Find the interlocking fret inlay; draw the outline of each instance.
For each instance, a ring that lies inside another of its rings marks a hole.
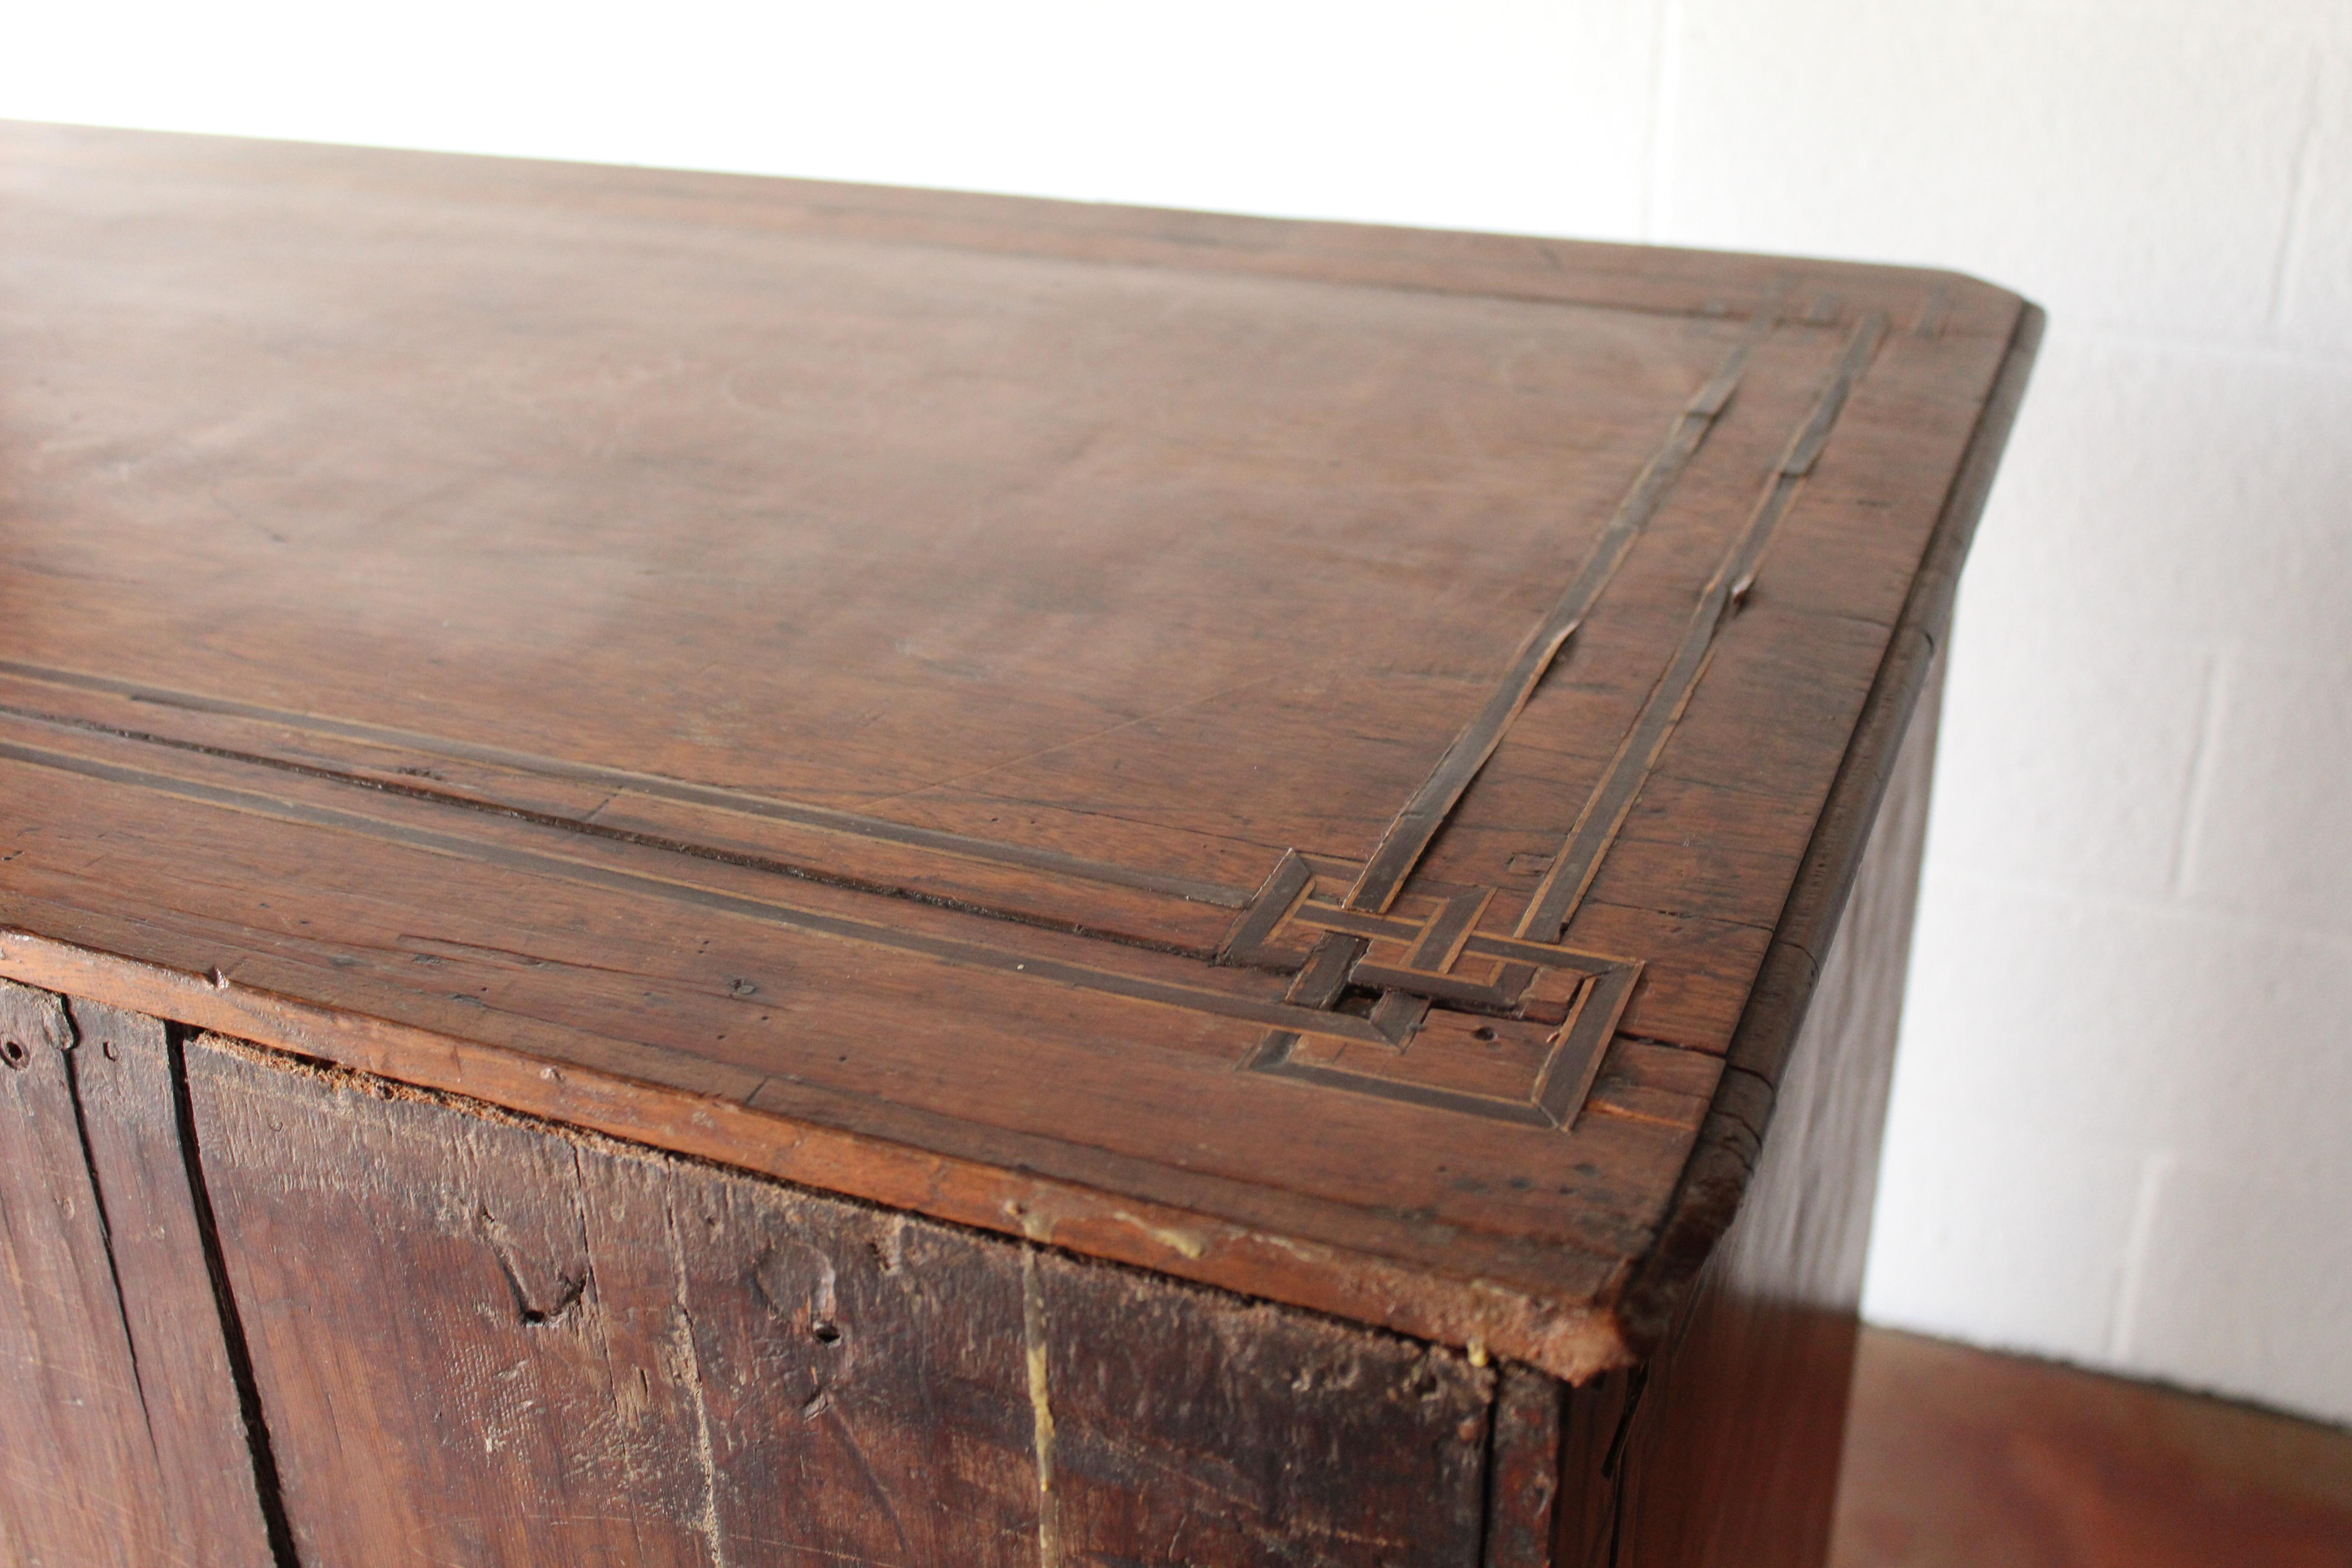
[[[1412,871],[1572,634],[1599,600],[1664,494],[1730,400],[1750,353],[1773,324],[1769,316],[1754,323],[1683,412],[1664,446],[1645,468],[1573,584],[1525,645],[1482,709],[1391,824],[1370,860],[1331,897],[1343,868],[1293,853],[1282,863],[1237,921],[1220,956],[1223,962],[1298,970],[1288,1001],[1328,1010],[1356,1001],[1398,1054],[1410,1051],[1436,1007],[1489,1013],[1551,1028],[1525,1099],[1468,1093],[1442,1084],[1402,1080],[1359,1048],[1349,1062],[1303,1061],[1297,1037],[1276,1030],[1245,1060],[1244,1068],[1439,1108],[1555,1126],[1571,1124],[1641,974],[1641,961],[1580,952],[1559,944],[1750,589],[1765,552],[1887,333],[1886,318],[1872,313],[1850,332],[1834,369],[1767,479],[1762,495],[1701,595],[1680,642],[1507,939],[1477,930],[1495,891],[1411,883]],[[1536,983],[1547,975],[1577,976],[1569,998],[1544,998]],[[1401,893],[1423,906],[1418,918],[1393,914]]]

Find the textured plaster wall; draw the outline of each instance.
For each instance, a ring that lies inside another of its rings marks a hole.
[[[1867,1309],[1880,1321],[2155,1374],[2352,1420],[2352,0],[1454,0],[1449,4],[714,4],[152,5],[6,3],[0,115],[814,175],[1931,263],[1975,271],[2041,300],[2053,327],[1962,598],[1916,965],[1872,1257]]]

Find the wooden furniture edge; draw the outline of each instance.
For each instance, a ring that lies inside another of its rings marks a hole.
[[[1664,1342],[1677,1306],[1747,1192],[1779,1083],[1932,658],[1948,627],[1958,574],[2029,375],[2045,317],[2038,308],[2020,300],[2012,335],[1768,951],[1699,1137],[1648,1255],[1616,1276],[1619,1289],[1565,1302],[1475,1278],[1444,1277],[1369,1252],[1301,1240],[1066,1181],[1016,1174],[866,1134],[824,1128],[646,1073],[559,1063],[394,1021],[331,1011],[281,995],[16,930],[0,929],[0,975],[335,1064],[730,1165],[814,1190],[883,1204],[1533,1365],[1574,1384],[1644,1359]]]
[[[2026,388],[2046,323],[2046,312],[2021,300],[2011,337],[1802,860],[1727,1053],[1725,1069],[1654,1246],[1637,1266],[1616,1308],[1617,1339],[1633,1359],[1645,1359],[1665,1342],[1684,1300],[1738,1212],[1758,1163],[1781,1078],[1811,1004],[1823,959],[1837,933],[1878,810],[1937,654],[1948,640],[1959,576]]]
[[[0,977],[282,1052],[300,1060],[363,1073],[767,1177],[828,1196],[914,1213],[1462,1349],[1481,1363],[1489,1355],[1520,1361],[1575,1384],[1624,1363],[1629,1352],[1605,1303],[1556,1301],[1482,1279],[1442,1277],[1379,1255],[1310,1242],[1087,1186],[943,1155],[866,1134],[810,1124],[731,1099],[619,1070],[558,1062],[403,1023],[331,1009],[235,983],[0,926]]]
[[[373,163],[389,175],[405,160],[429,158],[476,174],[489,194],[552,206],[724,210],[813,237],[1259,277],[1654,315],[1743,317],[1801,287],[1829,294],[1896,282],[1923,290],[1935,335],[1995,337],[2013,295],[1979,279],[1945,268],[1485,229],[1434,228],[1331,217],[1288,217],[939,186],[906,186],[789,175],[178,132],[0,118],[0,134],[50,134],[88,146],[131,138],[263,151],[293,163],[320,154]],[[859,223],[928,225],[929,233],[864,233]],[[538,189],[527,195],[507,184],[528,173]],[[1819,325],[1839,318],[1834,299]]]
[[[755,1075],[681,1073],[667,1052],[589,1037],[591,1066],[524,1043],[496,1047],[384,1018],[339,1015],[283,994],[116,954],[111,937],[71,942],[0,931],[0,973],[313,1058],[716,1161],[828,1193],[866,1199],[1469,1348],[1518,1357],[1575,1383],[1636,1360],[1663,1337],[1676,1300],[1739,1206],[1789,1051],[1811,995],[1928,663],[1949,619],[1955,581],[2040,336],[2041,312],[1989,284],[1952,279],[1971,311],[1999,300],[2008,320],[2007,349],[1778,922],[1702,1130],[1648,1251],[1592,1286],[1552,1292],[1403,1263],[1367,1247],[1316,1244],[1174,1205],[1123,1199],[1110,1186],[1038,1177],[989,1160],[934,1154],[912,1140],[837,1130],[757,1105]],[[1695,263],[1739,260],[1728,296],[1688,297],[1679,314],[1725,314],[1778,269],[1804,268],[1809,284],[1853,279],[1923,287],[1939,277],[1913,269],[1666,252],[1501,235],[1438,235],[1418,230],[666,171],[477,158],[452,200],[512,198],[519,171],[562,174],[541,205],[758,220],[805,235],[1317,279],[1348,287],[1414,289],[1630,310],[1666,310],[1655,302],[1517,292],[1550,276],[1640,293],[1627,257],[1663,256],[1660,289],[1689,291]],[[299,173],[318,153],[369,155],[385,184],[410,179],[412,153],[276,142],[250,154]],[[103,164],[115,132],[27,126]]]

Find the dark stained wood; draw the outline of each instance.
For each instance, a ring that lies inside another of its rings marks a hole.
[[[1823,1536],[1930,735],[1912,721],[2039,334],[2040,312],[2006,291],[1942,273],[755,180],[26,126],[0,135],[0,976],[71,994],[122,1048],[77,1100],[84,1186],[139,1216],[117,1348],[206,1308],[215,1338],[170,1350],[179,1423],[246,1467],[218,1506],[283,1561],[728,1562],[1681,1563],[1814,1561]],[[89,1284],[88,1226],[55,1221],[37,1277]]]
[[[1048,1394],[1053,1434],[1052,1506],[1059,1551],[1069,1563],[1191,1562],[1250,1565],[1296,1563],[1459,1563],[1481,1531],[1495,1375],[1460,1355],[1056,1254],[1032,1253],[1037,1285],[1032,1345],[1043,1344],[1046,1371],[1032,1388]]]
[[[7,471],[0,769],[25,814],[0,875],[8,973],[442,1087],[486,1050],[591,1076],[607,1131],[719,1123],[693,1151],[799,1178],[771,1152],[828,1143],[824,1184],[994,1229],[1042,1182],[1064,1245],[1587,1374],[1643,1342],[1613,1302],[1668,1216],[1691,1128],[1577,1114],[1614,1027],[1702,1053],[1730,1049],[1827,795],[1963,479],[1999,449],[1979,412],[2020,348],[2014,297],[1945,275],[734,180],[24,127],[0,133],[13,292],[0,302],[10,443],[49,456]],[[1325,857],[1351,904],[1423,925],[1298,1005],[1286,974],[1209,962],[1286,852]],[[1586,1030],[1532,1074],[1445,1043],[1483,1027],[1532,1062],[1555,1014]],[[1528,989],[1475,942],[1554,936],[1565,950]],[[1467,952],[1435,941],[1436,889],[1487,889]],[[580,1101],[525,1066],[492,1099],[565,1117]]]
[[[100,1005],[75,1003],[0,981],[0,1551],[26,1568],[115,1563],[268,1563],[272,1555],[181,1154],[162,1026]]]
[[[1495,1430],[1488,1475],[1488,1501],[1483,1568],[1547,1568],[1553,1561],[1561,1486],[1570,1474],[1561,1420],[1569,1394],[1556,1381],[1522,1366],[1505,1367],[1490,1419]],[[1572,1474],[1580,1481],[1584,1475],[1580,1465]]]
[[[2074,1368],[1868,1327],[1861,1340],[1832,1562],[1838,1568],[2197,1568],[2225,1562],[2236,1568],[2340,1568],[2352,1563],[2352,1433],[2242,1405]]]
[[[1458,1563],[1480,1531],[1494,1376],[1455,1353],[547,1128],[206,1037],[188,1048],[204,1164],[269,1417],[287,1508],[303,1561],[982,1563],[1190,1562],[1223,1563]]]
[[[1936,672],[1907,731],[1820,979],[1769,1103],[1770,1134],[1734,1221],[1710,1253],[1658,1352],[1641,1367],[1569,1394],[1590,1446],[1608,1429],[1606,1474],[1563,1510],[1558,1562],[1565,1567],[1647,1568],[1736,1562],[1747,1568],[1814,1568],[1828,1550],[1859,1320],[1858,1308],[1885,1101],[1901,1007],[1940,701],[1940,671]]]

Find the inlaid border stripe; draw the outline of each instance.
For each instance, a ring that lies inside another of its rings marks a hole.
[[[0,674],[165,708],[263,722],[439,757],[472,762],[541,777],[589,784],[646,796],[784,822],[798,826],[1154,893],[1228,909],[1241,909],[1250,901],[1249,892],[1201,879],[1126,868],[1051,850],[996,842],[833,808],[792,802],[634,771],[556,758],[388,726],[292,711],[25,662],[0,659]],[[307,764],[289,764],[267,756],[237,752],[80,719],[22,712],[19,716],[94,729],[126,739],[224,755],[378,789],[379,783]],[[448,802],[439,792],[409,791]]]
[[[1381,913],[1387,910],[1460,799],[1491,756],[1569,638],[1581,625],[1728,405],[1756,347],[1776,324],[1777,306],[1759,311],[1730,349],[1713,375],[1686,403],[1660,448],[1649,459],[1602,532],[1586,563],[1559,601],[1526,639],[1493,692],[1393,819],[1347,896],[1347,907]]]
[[[1532,896],[1515,934],[1541,942],[1557,942],[1598,874],[1601,863],[1706,672],[1724,626],[1737,615],[1772,535],[1822,452],[1852,390],[1870,365],[1888,329],[1885,316],[1873,313],[1853,329],[1837,368],[1779,462],[1748,523],[1703,593],[1682,642]]]
[[[909,952],[955,964],[1297,1032],[1382,1046],[1391,1043],[1366,1020],[1054,959],[976,942],[940,937],[726,892],[692,883],[594,864],[555,854],[488,842],[0,740],[0,758],[298,826],[354,834],[425,852],[632,895],[649,896],[761,921],[806,935]]]

